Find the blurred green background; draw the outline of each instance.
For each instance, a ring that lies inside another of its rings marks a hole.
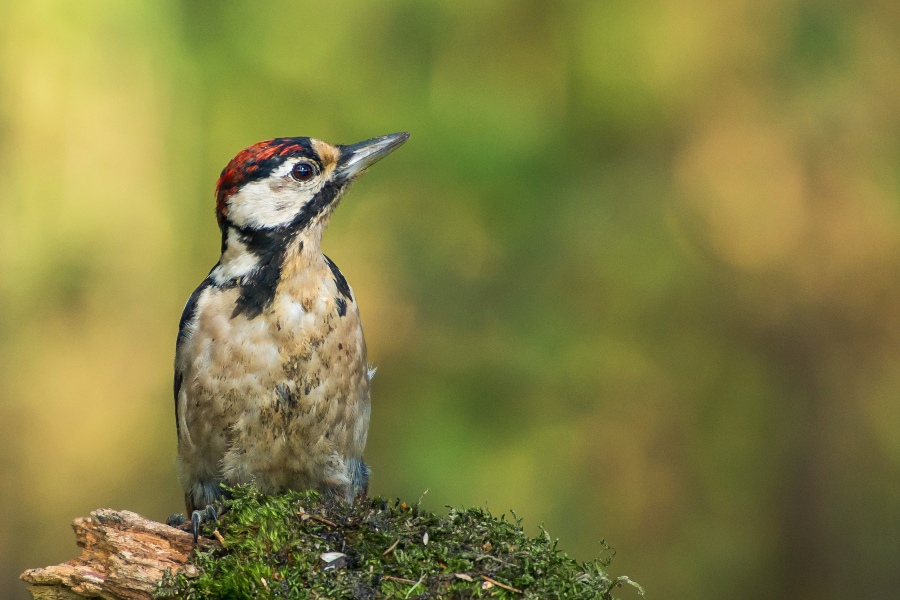
[[[887,598],[900,587],[900,6],[895,0],[586,0],[249,2],[84,0],[0,0],[0,516],[0,598],[25,598],[19,572],[76,557],[69,521],[99,507],[127,508],[160,520],[183,507],[176,476],[171,370],[178,318],[186,298],[218,258],[212,193],[219,171],[237,151],[261,139],[305,134],[341,144],[405,129],[412,141],[357,183],[333,219],[324,243],[359,297],[372,361],[379,366],[367,457],[373,468],[372,493],[414,501],[427,489],[426,506],[487,504],[497,514],[513,507],[533,531],[542,522],[576,558],[592,558],[605,537],[619,552],[612,569],[642,582],[652,598]]]

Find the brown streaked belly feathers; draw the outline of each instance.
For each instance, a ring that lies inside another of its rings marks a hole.
[[[253,482],[264,492],[311,488],[349,498],[360,492],[353,489],[353,461],[361,462],[367,432],[370,406],[365,344],[357,304],[340,291],[324,261],[318,268],[307,268],[280,282],[271,305],[261,314],[249,319],[243,314],[231,315],[240,290],[210,286],[199,297],[191,332],[179,345],[176,362],[184,377],[177,399],[179,424],[179,457],[182,484],[188,495],[199,485],[221,482],[232,484]],[[203,497],[194,500],[193,508],[202,508]]]

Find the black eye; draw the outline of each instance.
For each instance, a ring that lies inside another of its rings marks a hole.
[[[292,167],[291,174],[294,179],[298,181],[307,181],[314,177],[316,173],[315,167],[311,164],[307,162],[298,162]]]

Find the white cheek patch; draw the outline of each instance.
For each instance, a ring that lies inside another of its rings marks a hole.
[[[228,217],[237,226],[255,228],[269,228],[288,224],[323,186],[325,178],[320,176],[307,183],[297,182],[288,175],[296,160],[286,162],[264,179],[246,184],[228,200]]]
[[[240,241],[238,232],[232,228],[228,233],[226,250],[222,257],[218,266],[210,274],[217,285],[221,285],[230,280],[249,274],[259,266],[259,258],[254,254],[248,251],[246,245]]]

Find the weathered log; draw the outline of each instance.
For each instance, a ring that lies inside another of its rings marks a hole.
[[[78,518],[73,521],[77,545],[84,548],[79,558],[59,565],[28,570],[20,578],[29,584],[29,590],[35,600],[77,600],[81,598],[103,598],[109,600],[149,600],[166,570],[176,573],[183,570],[188,577],[196,574],[196,568],[187,562],[195,547],[191,533],[144,518],[133,512],[98,509],[88,518]],[[202,538],[199,543],[204,546],[216,543]]]

